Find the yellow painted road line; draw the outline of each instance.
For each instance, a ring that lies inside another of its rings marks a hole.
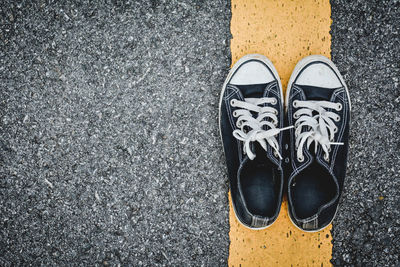
[[[329,0],[232,0],[232,8],[231,31],[233,37],[231,41],[232,64],[245,55],[251,53],[258,53],[267,56],[274,64],[281,78],[284,92],[293,68],[300,59],[310,54],[320,54],[330,57],[331,36],[329,32],[331,23],[331,9]],[[233,212],[232,205],[230,200],[230,234],[229,266],[329,266],[332,253],[332,247],[330,230],[331,226],[322,231],[315,233],[306,233],[299,230],[291,223],[287,213],[287,204],[284,200],[278,220],[270,227],[264,230],[257,231],[247,229],[238,223]]]

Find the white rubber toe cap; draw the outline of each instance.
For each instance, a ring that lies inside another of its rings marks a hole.
[[[266,65],[258,61],[248,61],[239,67],[231,79],[230,83],[236,85],[242,85],[261,84],[268,83],[274,81],[275,79],[273,75]]]
[[[295,83],[295,84],[312,86],[326,88],[338,88],[342,86],[340,80],[332,69],[327,65],[323,63],[316,63],[308,66],[300,73]]]

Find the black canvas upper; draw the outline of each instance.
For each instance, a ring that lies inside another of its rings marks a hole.
[[[293,100],[298,100],[302,101],[307,100],[321,100],[330,101],[336,103],[341,103],[343,108],[339,111],[333,111],[340,116],[340,121],[334,122],[338,130],[335,134],[334,138],[334,142],[343,142],[345,145],[332,145],[328,161],[324,157],[324,152],[320,146],[314,152],[314,143],[308,150],[305,144],[303,148],[304,159],[301,163],[296,156],[295,139],[295,129],[291,129],[287,132],[288,136],[289,149],[287,151],[287,155],[290,159],[289,163],[284,165],[287,178],[287,182],[289,209],[289,213],[292,220],[298,227],[304,230],[314,231],[321,229],[329,224],[332,220],[336,212],[340,196],[343,190],[347,161],[350,117],[350,108],[348,96],[344,85],[338,88],[333,89],[298,85],[294,82],[290,90],[289,100],[287,104],[287,121],[288,125],[294,125],[295,123],[293,116],[297,109],[293,105]],[[314,186],[316,193],[307,195],[307,190]],[[322,202],[325,204],[314,207],[310,207],[315,199],[315,203]],[[315,208],[316,212],[312,214],[305,212]]]
[[[251,161],[243,151],[243,143],[235,138],[232,133],[236,128],[236,124],[237,118],[232,115],[235,108],[230,105],[230,101],[233,99],[244,101],[244,98],[273,97],[277,99],[276,105],[269,104],[278,110],[278,123],[277,128],[282,128],[284,116],[281,98],[281,92],[278,81],[276,80],[266,84],[246,85],[233,85],[228,83],[223,94],[220,113],[220,125],[222,138],[228,171],[231,196],[236,215],[242,224],[252,228],[259,228],[267,226],[274,222],[279,213],[281,203],[283,187],[283,174],[282,163],[279,157],[275,156],[272,148],[268,145],[267,151],[263,150],[259,144],[255,142],[251,143],[252,151],[256,153],[256,158]],[[271,182],[271,188],[277,196],[269,216],[260,215],[257,209],[258,203],[254,203],[258,201],[263,201],[263,192],[246,191],[245,182],[248,176],[255,175],[258,170],[262,172],[267,169],[273,176]],[[282,133],[276,136],[279,143],[282,144]],[[246,205],[251,199],[255,208],[251,208]],[[279,150],[282,151],[281,145]]]

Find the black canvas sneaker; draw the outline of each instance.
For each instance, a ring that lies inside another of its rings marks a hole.
[[[290,155],[290,162],[287,168],[288,174],[288,194],[289,214],[292,221],[300,230],[312,232],[318,231],[329,225],[334,218],[338,207],[338,203],[343,189],[347,161],[349,128],[351,105],[348,91],[345,82],[332,61],[325,57],[315,55],[304,58],[297,64],[290,78],[286,95],[286,105],[288,125],[295,126],[289,131]]]
[[[276,70],[270,61],[265,56],[253,54],[241,58],[232,68],[223,86],[220,99],[219,115],[221,136],[227,163],[232,201],[235,213],[239,222],[250,229],[263,229],[272,224],[277,218],[281,206],[283,187],[283,171],[281,161],[282,128],[284,124],[283,100],[281,82]]]

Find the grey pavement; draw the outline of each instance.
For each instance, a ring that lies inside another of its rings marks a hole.
[[[400,1],[341,1],[332,1],[332,57],[347,82],[352,100],[352,117],[350,150],[345,188],[338,215],[333,224],[333,264],[339,266],[347,265],[368,266],[400,266],[400,169],[400,89],[399,85],[400,73]]]
[[[217,124],[218,94],[230,64],[229,43],[230,6],[217,1],[189,1],[131,1],[128,5],[118,1],[106,1],[93,8],[88,0],[81,4],[67,4],[40,2],[33,5],[11,3],[2,6],[1,57],[1,85],[0,238],[0,265],[44,264],[49,265],[201,265],[221,265],[228,260],[228,218],[227,183]]]
[[[227,264],[229,241],[227,183],[226,170],[218,131],[217,114],[220,89],[230,65],[229,39],[230,1],[153,0],[149,1],[100,1],[95,8],[89,1],[69,2],[38,1],[34,4],[1,1],[0,10],[0,266],[23,265],[85,265],[218,266]],[[347,81],[353,102],[353,109],[348,177],[342,202],[333,230],[334,246],[332,262],[336,265],[395,266],[400,263],[400,173],[397,168],[400,162],[400,88],[399,1],[332,1],[332,57]]]

